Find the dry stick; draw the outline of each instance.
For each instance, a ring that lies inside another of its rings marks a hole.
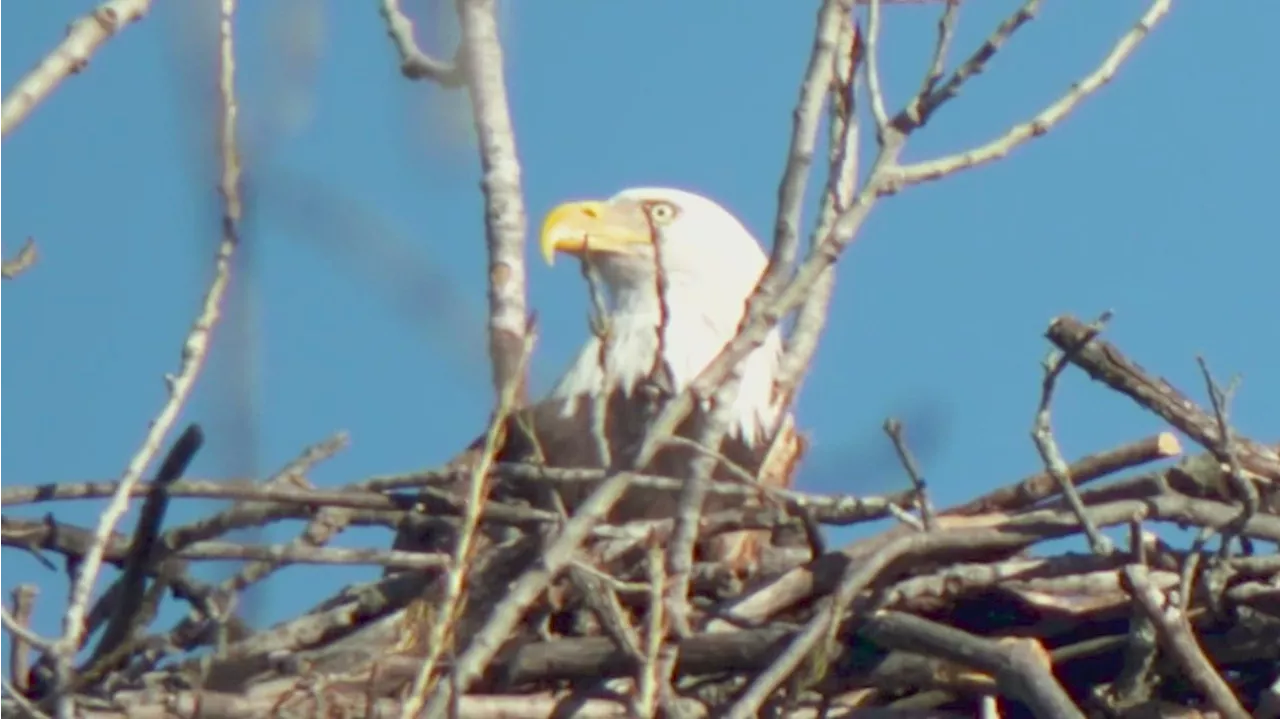
[[[490,349],[495,393],[500,395],[520,363],[528,314],[526,302],[525,254],[526,216],[521,186],[521,173],[507,98],[503,66],[503,53],[499,38],[494,0],[458,0],[462,40],[459,51],[467,83],[480,150],[489,270],[489,315]],[[520,377],[516,398],[523,405],[526,391],[525,378]]]
[[[891,542],[859,564],[850,563],[845,570],[836,591],[824,601],[822,606],[801,632],[792,639],[787,647],[769,668],[759,674],[725,715],[730,719],[747,719],[758,715],[762,705],[781,683],[795,672],[804,660],[814,653],[824,651],[818,645],[821,640],[829,637],[838,625],[842,615],[855,597],[903,555],[919,546],[919,540],[943,536],[938,533],[904,536]]]
[[[411,79],[427,79],[437,82],[445,87],[459,87],[466,81],[456,57],[452,62],[442,61],[432,57],[420,49],[414,37],[414,23],[401,9],[399,0],[380,0],[380,12],[387,26],[388,35],[391,39],[400,57],[402,75]]]
[[[29,673],[31,666],[31,658],[30,653],[34,647],[29,637],[22,634],[15,630],[10,640],[10,678],[18,691],[25,692],[29,687]],[[11,591],[12,617],[7,613],[1,614],[6,628],[12,626],[26,631],[30,624],[39,590],[36,585],[24,584]]]
[[[560,535],[545,551],[537,564],[514,581],[505,599],[493,608],[485,624],[472,638],[470,643],[454,663],[453,681],[464,691],[484,671],[525,613],[546,587],[568,564],[597,523],[601,521],[619,500],[629,484],[631,475],[625,472],[617,472],[610,475],[591,493],[564,527]],[[426,715],[431,717],[442,716],[453,700],[446,693],[438,690],[426,707]]]
[[[856,26],[853,22],[840,23],[837,52],[832,55],[833,71],[830,79],[829,128],[829,159],[827,185],[819,212],[818,224],[810,241],[828,235],[836,217],[848,207],[857,188],[860,127],[857,114],[856,83],[863,52]],[[797,312],[796,323],[786,342],[775,385],[782,407],[789,408],[816,349],[827,315],[834,287],[835,278],[834,269],[830,268],[822,274]]]
[[[1113,79],[1121,64],[1131,55],[1138,45],[1170,9],[1172,0],[1154,0],[1136,25],[1119,40],[1097,69],[1075,84],[1065,95],[1027,122],[1012,127],[1003,135],[979,147],[945,157],[898,167],[888,186],[894,191],[918,183],[936,180],[962,170],[970,169],[1000,159],[1027,141],[1044,135],[1075,109],[1084,98],[1093,93]],[[921,117],[927,118],[937,107],[922,113]],[[935,94],[944,92],[945,88],[938,90]],[[1039,5],[1036,1],[1027,5]]]
[[[430,630],[426,648],[427,652],[404,706],[401,716],[406,719],[416,716],[427,697],[435,668],[451,641],[450,632],[456,625],[461,613],[465,587],[477,547],[476,543],[480,525],[480,515],[489,491],[488,470],[505,437],[504,429],[507,419],[517,406],[525,370],[537,334],[531,320],[521,335],[524,343],[514,372],[506,376],[506,385],[502,388],[494,415],[486,432],[483,448],[472,472],[466,503],[467,511],[460,528],[451,568],[447,576],[444,595]]]
[[[800,89],[800,95],[793,113],[793,125],[786,163],[778,189],[778,206],[771,259],[757,294],[760,299],[773,296],[783,287],[790,273],[797,254],[803,202],[821,119],[821,110],[832,80],[833,60],[842,30],[849,20],[850,8],[843,0],[824,0],[817,14],[813,47]]]
[[[1123,664],[1119,673],[1109,686],[1107,699],[1112,709],[1126,708],[1147,700],[1150,693],[1150,675],[1156,664],[1158,643],[1153,624],[1142,609],[1130,601],[1130,625],[1123,656]],[[1142,566],[1148,566],[1150,561],[1148,547],[1142,528],[1143,515],[1137,515],[1130,521],[1130,560]]]
[[[3,260],[0,275],[5,280],[13,279],[33,266],[38,258],[38,252],[34,240],[28,237],[20,248],[13,260]]]
[[[16,704],[23,710],[24,714],[20,715],[31,719],[48,719],[48,715],[33,704],[15,687],[5,680],[2,685],[4,693]]]
[[[183,475],[204,442],[203,433],[198,424],[190,424],[174,444],[158,470],[150,492],[142,507],[119,584],[120,589],[114,600],[114,610],[87,666],[93,665],[109,654],[136,630],[150,622],[153,617],[143,610],[142,596],[146,580],[145,566],[153,560],[162,523],[168,508],[169,497],[165,489]]]
[[[1168,431],[1077,460],[1068,467],[1067,474],[1076,487],[1122,470],[1181,455],[1182,449],[1176,436]],[[942,515],[957,516],[986,514],[999,511],[1009,513],[1018,511],[1057,494],[1061,487],[1050,472],[1041,472],[1011,485],[1005,486],[963,504],[943,510]]]
[[[1196,357],[1206,384],[1221,441],[1215,452],[1216,456],[1225,457],[1230,481],[1243,503],[1239,523],[1241,524],[1258,511],[1260,498],[1257,490],[1252,481],[1245,475],[1236,450],[1237,442],[1229,420],[1229,405],[1236,389],[1238,377],[1234,379],[1224,391],[1213,379],[1206,360],[1202,357]],[[1234,531],[1232,527],[1225,527],[1220,546],[1220,557],[1224,559],[1228,556]]]
[[[828,0],[820,10],[813,52],[801,89],[801,96],[795,112],[795,124],[788,164],[779,191],[780,203],[773,259],[760,284],[762,291],[771,285],[782,260],[789,266],[794,256],[794,242],[800,215],[800,198],[789,193],[803,191],[816,140],[822,104],[835,76],[835,59],[843,25],[849,20],[848,9],[833,1]],[[699,519],[716,461],[704,452],[692,456],[685,481],[680,493],[674,534],[667,556],[668,589],[667,602],[673,624],[680,635],[685,636],[690,632],[688,617],[688,592]],[[699,445],[713,449],[719,447],[732,420],[732,403],[741,381],[741,367],[736,365],[713,389],[710,410],[697,431],[696,440]],[[662,418],[667,415],[668,406],[649,427],[635,468],[642,469],[671,430],[663,428]],[[830,289],[831,278],[825,277],[821,286]]]
[[[946,47],[954,31],[955,13],[959,3],[954,0],[949,0],[947,8],[939,22],[939,38],[935,48],[934,60],[920,92],[892,122],[902,130],[923,126],[940,107],[958,95],[962,87],[967,81],[983,72],[990,61],[1007,41],[1026,23],[1035,17],[1042,0],[1028,0],[1010,16],[1006,18],[973,54],[955,70],[941,87],[936,86],[942,75]]]
[[[868,0],[868,28],[865,39],[866,71],[871,110],[876,127],[877,142],[884,144],[884,136],[890,120],[886,108],[878,62],[878,43],[880,31],[881,0]]]
[[[884,430],[891,440],[899,459],[907,473],[913,487],[915,499],[923,526],[926,531],[931,531],[935,523],[933,508],[927,496],[926,483],[915,458],[907,445],[903,431],[902,423],[898,419],[890,418],[884,424]]]
[[[1111,542],[1093,525],[1073,484],[1069,474],[1069,468],[1054,438],[1051,423],[1051,404],[1058,377],[1068,364],[1072,350],[1062,353],[1054,352],[1045,360],[1040,401],[1032,423],[1031,435],[1047,471],[1055,480],[1068,505],[1078,518],[1094,552],[1103,556],[1111,554],[1114,548]],[[1109,311],[1092,324],[1092,334],[1083,342],[1082,346],[1099,333],[1110,317]]]
[[[64,40],[13,87],[0,106],[0,135],[8,136],[9,132],[21,124],[36,106],[51,94],[64,79],[83,70],[99,47],[129,24],[143,17],[151,5],[151,0],[112,0],[101,5],[72,23]]]
[[[1175,607],[1164,607],[1165,600],[1160,591],[1151,585],[1146,566],[1131,565],[1124,568],[1125,577],[1131,584],[1133,597],[1154,625],[1162,646],[1168,651],[1182,668],[1185,675],[1227,719],[1246,719],[1250,716],[1198,645],[1184,614]]]
[[[329,458],[346,447],[350,438],[345,432],[340,432],[320,442],[305,448],[302,453],[264,483],[266,487],[294,485],[302,489],[308,489],[304,486],[305,473],[317,463]],[[332,508],[325,508],[320,510],[299,536],[286,545],[285,552],[297,547],[305,552],[307,547],[319,548],[347,524],[346,514]],[[219,588],[226,595],[241,592],[253,584],[263,580],[283,565],[269,561],[250,563],[222,582]]]
[[[1127,396],[1141,406],[1159,416],[1209,450],[1221,462],[1230,462],[1229,457],[1221,455],[1222,435],[1216,419],[1166,381],[1151,374],[1129,359],[1113,345],[1099,338],[1083,343],[1089,332],[1087,326],[1074,317],[1062,316],[1052,321],[1045,336],[1061,349],[1080,347],[1071,358],[1071,362],[1085,371],[1092,378]],[[1261,443],[1238,438],[1235,449],[1243,469],[1280,482],[1280,452]]]
[[[919,652],[979,669],[995,678],[999,688],[1025,702],[1034,716],[1042,718],[1057,718],[1084,719],[1084,715],[1054,676],[1050,663],[1042,646],[1033,639],[1016,639],[1002,642],[978,637],[955,628],[901,612],[881,610],[869,617],[859,633],[885,648]]]
[[[639,453],[640,464],[652,458],[663,436],[670,435],[691,409],[695,398],[716,397],[718,388],[722,390],[742,359],[762,344],[770,331],[789,313],[802,303],[812,288],[848,246],[880,197],[896,192],[900,187],[898,158],[913,127],[895,121],[884,137],[866,183],[832,225],[831,229],[813,249],[780,292],[771,291],[776,281],[773,267],[762,279],[748,303],[748,313],[734,339],[727,344],[690,385],[670,401],[652,424]],[[1064,111],[1057,114],[1055,121],[1060,119],[1081,100],[1085,94],[1075,93]],[[838,27],[831,31],[838,37]]]
[[[667,578],[664,563],[665,559],[659,543],[651,536],[649,540],[647,564],[649,575],[648,612],[644,640],[644,651],[638,663],[637,697],[635,701],[635,714],[640,717],[652,717],[659,702],[660,694],[667,694],[662,684],[670,682],[671,674],[663,672],[660,657],[664,645],[666,620],[666,604],[663,600]],[[673,669],[674,661],[665,668]]]
[[[908,114],[919,115],[918,108],[919,103],[933,92],[945,71],[946,57],[954,34],[956,21],[960,4],[959,0],[946,0],[946,6],[938,22],[938,28],[933,57],[920,89],[912,102],[917,109],[915,113],[910,113],[911,105],[908,106]]]
[[[220,22],[220,70],[219,89],[223,109],[219,124],[219,145],[222,158],[220,189],[223,200],[222,235],[215,258],[215,272],[196,320],[184,343],[178,374],[166,377],[169,398],[151,424],[141,447],[129,462],[120,481],[120,487],[102,514],[95,536],[95,542],[84,558],[72,589],[70,604],[64,616],[64,634],[59,643],[55,677],[57,689],[70,685],[73,657],[81,644],[85,629],[85,614],[101,564],[106,541],[127,509],[131,490],[159,449],[190,393],[207,357],[213,328],[220,318],[222,302],[229,284],[232,256],[239,243],[239,226],[242,214],[240,195],[240,171],[236,134],[237,105],[234,93],[234,58],[231,26],[236,0],[222,0],[222,16]],[[71,707],[65,700],[59,703],[59,716],[69,715]]]

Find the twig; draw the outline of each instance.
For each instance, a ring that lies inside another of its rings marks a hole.
[[[959,0],[945,0],[946,7],[938,22],[937,39],[935,43],[934,53],[925,77],[915,98],[908,104],[906,111],[908,115],[919,116],[918,103],[935,90],[945,71],[946,57],[952,40],[954,36],[956,21],[960,4]]]
[[[142,507],[119,582],[120,590],[115,596],[115,607],[90,661],[90,665],[111,652],[138,628],[150,622],[151,617],[140,611],[144,607],[141,601],[146,579],[144,565],[152,560],[161,526],[167,510],[169,498],[166,489],[183,475],[204,442],[203,433],[198,424],[190,424],[171,448],[158,470],[150,492]]]
[[[429,79],[449,88],[460,87],[465,81],[465,76],[460,67],[457,56],[452,62],[441,61],[430,56],[419,47],[414,37],[414,22],[400,9],[400,0],[380,0],[380,12],[387,26],[388,34],[400,58],[402,75],[411,79]]]
[[[1054,438],[1051,422],[1051,406],[1057,379],[1070,360],[1068,354],[1053,352],[1045,361],[1040,402],[1033,420],[1031,435],[1047,471],[1058,484],[1059,489],[1070,508],[1077,516],[1094,552],[1101,555],[1109,555],[1114,549],[1112,543],[1093,526],[1069,475],[1070,470]],[[1102,327],[1110,318],[1110,313],[1104,313],[1091,327],[1092,332],[1089,339],[1101,332]]]
[[[1000,137],[976,148],[942,158],[915,163],[897,168],[890,185],[892,191],[923,182],[936,180],[962,170],[969,169],[997,160],[1029,140],[1044,135],[1068,115],[1087,97],[1113,79],[1120,66],[1131,55],[1138,45],[1170,9],[1172,0],[1153,0],[1147,11],[1134,27],[1120,39],[1107,56],[1095,70],[1072,86],[1066,94],[1043,110],[1028,122],[1016,125]],[[934,94],[945,92],[945,86]],[[1029,4],[1038,4],[1038,0],[1031,0]]]
[[[1225,681],[1217,672],[1198,645],[1187,622],[1186,616],[1175,607],[1164,607],[1165,601],[1158,589],[1154,588],[1149,581],[1147,568],[1140,565],[1130,565],[1124,568],[1124,573],[1131,586],[1134,599],[1152,622],[1163,647],[1169,652],[1182,668],[1187,679],[1198,688],[1211,703],[1228,719],[1247,719],[1250,715],[1241,705]]]
[[[460,53],[472,106],[483,175],[481,183],[485,201],[485,223],[489,265],[489,330],[494,391],[500,396],[519,364],[528,317],[524,257],[524,247],[527,224],[515,136],[509,110],[494,0],[457,0],[462,35]],[[525,402],[525,378],[521,376],[516,393],[517,405]]]
[[[141,447],[128,464],[120,481],[120,487],[102,514],[95,536],[95,542],[81,564],[72,589],[70,602],[64,617],[64,633],[57,650],[56,683],[59,689],[70,685],[73,656],[80,646],[85,629],[85,614],[101,564],[106,541],[127,509],[131,489],[157,452],[190,393],[207,357],[213,328],[220,318],[222,302],[229,283],[232,256],[239,243],[239,225],[242,213],[240,198],[240,170],[236,138],[236,101],[234,91],[235,62],[231,26],[236,0],[222,0],[222,16],[220,20],[220,74],[219,89],[223,104],[219,130],[219,142],[222,159],[220,189],[223,199],[222,236],[215,259],[215,272],[194,325],[184,342],[178,374],[166,377],[169,398],[151,424]],[[66,714],[71,707],[62,705],[58,714]]]
[[[1151,462],[1178,456],[1183,451],[1176,436],[1168,431],[1077,460],[1070,465],[1066,473],[1076,487],[1117,472]],[[1001,488],[958,506],[943,510],[944,515],[980,515],[999,511],[1014,512],[1033,505],[1058,493],[1061,486],[1051,473],[1046,471]]]
[[[304,474],[317,463],[329,458],[346,447],[349,439],[346,433],[340,432],[307,448],[303,452],[264,483],[263,487],[292,486],[306,490]],[[319,547],[344,527],[349,520],[347,513],[327,507],[317,513],[298,538],[294,539],[286,549],[292,548]],[[282,565],[271,562],[255,562],[247,565],[221,583],[220,590],[232,594],[242,591],[265,578]],[[230,510],[244,509],[243,505]]]
[[[660,694],[664,693],[664,685],[670,683],[670,674],[663,671],[663,664],[669,670],[674,666],[674,662],[666,663],[661,661],[660,654],[663,650],[667,620],[666,604],[663,600],[666,592],[666,573],[664,565],[664,555],[659,544],[651,536],[648,545],[647,567],[650,581],[643,654],[640,658],[635,712],[638,717],[652,717],[659,702]]]
[[[15,614],[11,615],[7,608],[0,607],[0,624],[13,635],[21,643],[25,643],[28,649],[39,651],[48,651],[55,648],[55,642],[39,636],[28,627],[29,616],[24,620],[17,615],[17,608],[15,608]]]
[[[837,216],[846,209],[857,189],[860,127],[856,104],[858,69],[864,54],[856,24],[848,22],[842,24],[836,53],[832,54],[833,70],[831,78],[829,112],[829,160],[827,186],[819,213],[818,225],[811,236],[811,244],[829,234]],[[827,318],[835,281],[835,271],[830,267],[818,280],[797,312],[795,325],[787,340],[779,366],[775,387],[782,407],[789,408],[801,381],[811,362]]]
[[[881,19],[881,0],[868,0],[868,29],[864,40],[865,46],[867,80],[872,114],[876,125],[877,141],[881,143],[885,142],[884,134],[890,121],[886,108],[884,95],[881,85],[881,76],[879,71],[878,48]]]
[[[151,0],[109,0],[72,23],[64,40],[12,88],[0,106],[0,135],[7,136],[9,132],[22,123],[35,107],[52,93],[64,79],[83,70],[99,47],[126,26],[143,17],[150,8]]]
[[[13,279],[33,266],[38,258],[38,253],[36,245],[33,239],[29,237],[24,242],[17,254],[12,260],[7,259],[3,260],[0,276],[5,280]]]
[[[832,81],[833,61],[843,27],[850,22],[850,8],[839,0],[823,0],[817,15],[813,45],[805,74],[800,86],[800,95],[793,113],[793,125],[786,163],[778,189],[778,206],[771,259],[761,284],[760,298],[769,297],[777,293],[787,281],[797,254],[803,202],[821,119],[821,110]]]
[[[935,48],[934,58],[921,91],[894,120],[895,125],[904,131],[924,126],[934,113],[958,94],[967,81],[983,72],[990,61],[1007,41],[1024,25],[1036,16],[1042,0],[1028,0],[1011,15],[1000,23],[992,33],[974,53],[952,73],[942,87],[935,88],[941,75],[946,47],[954,30],[954,10],[959,6],[956,0],[948,0],[948,6],[939,24],[939,38]]]
[[[470,643],[454,662],[452,679],[465,692],[473,681],[484,671],[529,607],[549,584],[565,567],[593,529],[621,498],[630,481],[630,473],[618,472],[610,475],[591,493],[564,527],[559,537],[543,552],[539,562],[512,583],[506,597],[491,610],[485,624],[471,639]],[[452,702],[451,693],[437,690],[426,708],[427,716],[439,716]]]
[[[1226,389],[1221,388],[1213,378],[1206,360],[1202,357],[1196,358],[1202,372],[1218,429],[1220,443],[1213,453],[1219,457],[1223,457],[1228,468],[1228,479],[1243,505],[1241,512],[1240,523],[1245,522],[1251,516],[1258,511],[1260,498],[1257,489],[1244,472],[1240,462],[1236,439],[1229,422],[1229,405],[1238,383],[1235,378]],[[1227,558],[1229,551],[1233,533],[1230,528],[1224,528],[1224,534],[1221,541],[1221,558]]]
[[[427,698],[436,665],[452,643],[451,630],[457,625],[461,612],[463,596],[476,550],[481,511],[485,504],[490,487],[486,476],[505,436],[504,428],[508,418],[516,406],[523,386],[523,378],[536,336],[536,330],[530,319],[529,324],[520,335],[524,343],[513,373],[505,377],[506,384],[501,390],[494,415],[486,432],[483,448],[472,472],[465,505],[467,509],[456,541],[452,565],[447,575],[444,594],[429,632],[427,653],[400,715],[405,719],[415,717]]]
[[[29,673],[31,666],[31,651],[37,648],[29,638],[15,631],[10,639],[9,672],[14,687],[21,692],[25,692],[29,687]],[[35,603],[39,590],[37,586],[29,584],[21,584],[10,593],[12,608],[12,618],[6,611],[3,615],[5,627],[14,626],[24,630],[28,628],[35,608]],[[47,642],[44,648],[48,649]]]
[[[1044,648],[1034,639],[1012,639],[997,641],[976,636],[960,630],[901,612],[881,610],[870,617],[858,633],[887,648],[921,652],[978,669],[995,678],[997,686],[1026,703],[1035,717],[1073,718],[1084,719],[1084,715],[1054,676]]]
[[[901,463],[906,471],[914,489],[914,495],[924,529],[931,532],[935,524],[933,508],[927,496],[927,485],[916,460],[906,443],[902,424],[898,419],[890,418],[885,421],[883,429],[890,438]]]
[[[1216,419],[1166,381],[1149,373],[1127,357],[1114,346],[1099,338],[1090,339],[1088,326],[1071,316],[1061,316],[1052,321],[1045,335],[1053,344],[1065,351],[1071,350],[1070,361],[1085,371],[1092,378],[1125,395],[1144,408],[1154,413],[1213,453],[1220,462],[1229,463],[1230,459],[1220,454],[1223,439]],[[1280,450],[1241,437],[1236,443],[1235,450],[1242,468],[1280,483]]]
[[[47,714],[33,704],[23,695],[21,691],[7,681],[3,682],[3,690],[10,700],[19,706],[25,714],[23,715],[29,719],[49,719]]]

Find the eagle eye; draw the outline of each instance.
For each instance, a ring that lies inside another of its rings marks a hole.
[[[658,225],[665,225],[673,221],[678,214],[678,210],[676,206],[670,202],[658,200],[644,203],[644,207],[651,221]]]

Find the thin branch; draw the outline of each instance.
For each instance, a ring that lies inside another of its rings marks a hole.
[[[464,691],[483,673],[529,608],[546,587],[565,568],[596,525],[605,517],[626,491],[632,476],[624,471],[611,474],[591,493],[564,527],[559,537],[547,547],[536,564],[512,583],[506,597],[491,610],[485,624],[471,639],[470,643],[455,661],[452,676],[454,683]],[[426,708],[427,716],[440,716],[452,703],[451,692],[437,690]]]
[[[919,101],[933,92],[945,71],[946,57],[953,37],[960,4],[959,0],[945,0],[946,7],[938,22],[938,28],[933,57],[926,75],[916,96],[906,109],[907,113],[918,115],[918,109],[913,111],[912,106],[917,105]]]
[[[778,189],[778,206],[771,260],[761,285],[761,297],[768,297],[780,290],[790,273],[797,254],[803,202],[821,119],[821,109],[832,81],[834,57],[842,30],[850,21],[851,8],[839,0],[824,0],[818,12],[813,46],[800,90],[800,95],[793,113],[793,126],[786,163]]]
[[[220,20],[220,77],[218,85],[222,103],[219,127],[219,143],[222,160],[220,191],[223,197],[222,236],[215,258],[214,276],[195,322],[183,345],[178,374],[166,377],[169,397],[157,416],[152,421],[142,445],[126,467],[116,494],[103,512],[95,536],[95,542],[81,564],[72,589],[70,603],[64,616],[63,634],[57,650],[56,682],[59,689],[70,686],[73,658],[84,637],[86,610],[100,569],[107,540],[127,509],[131,490],[156,454],[190,394],[207,357],[214,328],[221,316],[222,304],[230,279],[231,258],[239,244],[239,226],[242,214],[240,195],[240,170],[236,134],[237,105],[234,86],[235,66],[232,33],[232,20],[236,0],[222,0],[222,16]]]
[[[1236,438],[1229,421],[1229,406],[1237,384],[1234,378],[1225,390],[1214,380],[1206,361],[1202,356],[1196,359],[1203,374],[1221,441],[1214,453],[1220,457],[1224,457],[1228,470],[1227,477],[1243,505],[1239,522],[1243,522],[1258,511],[1260,499],[1258,491],[1241,466]],[[1222,538],[1221,552],[1223,559],[1228,555],[1232,537],[1229,528]]]
[[[12,260],[3,260],[0,276],[5,280],[13,279],[32,267],[39,257],[36,245],[32,238],[27,238],[16,255]]]
[[[52,93],[64,79],[83,70],[99,47],[122,30],[126,26],[142,18],[150,8],[151,0],[109,0],[72,23],[64,40],[12,88],[0,106],[0,136],[5,136],[22,123],[35,107]]]
[[[990,61],[1010,38],[1037,14],[1042,0],[1027,0],[1010,16],[1001,22],[984,42],[947,80],[940,88],[934,88],[942,73],[944,54],[954,28],[954,11],[959,2],[948,0],[948,7],[939,23],[939,37],[936,45],[934,58],[921,90],[894,120],[894,124],[905,132],[925,125],[935,112],[956,96],[967,81],[983,72]]]
[[[346,433],[341,432],[304,449],[300,455],[290,462],[262,485],[265,488],[284,486],[295,486],[306,491],[305,473],[316,464],[329,458],[346,447],[349,439]],[[344,527],[349,520],[348,514],[330,507],[325,507],[318,512],[299,537],[293,540],[286,548],[320,547]],[[250,586],[264,579],[282,565],[271,562],[254,562],[243,567],[236,574],[222,582],[220,589],[227,593],[241,592]],[[238,508],[232,507],[232,513]]]
[[[30,639],[15,631],[10,639],[9,672],[12,683],[20,691],[25,692],[29,687],[29,673],[31,666],[31,651],[37,648]],[[5,611],[3,615],[5,627],[14,626],[26,631],[29,628],[39,590],[37,586],[30,584],[21,584],[11,592],[12,617]],[[46,641],[45,649],[49,648]]]
[[[528,315],[526,295],[525,240],[527,223],[515,135],[508,105],[503,56],[496,16],[496,0],[457,0],[462,36],[460,51],[473,111],[475,127],[479,143],[485,211],[486,240],[489,260],[489,316],[490,350],[495,394],[500,395],[519,364]],[[524,404],[526,391],[525,378],[521,376],[517,390],[517,404]]]
[[[1029,121],[1010,128],[1004,135],[976,148],[945,157],[898,167],[889,185],[893,191],[915,184],[936,180],[960,171],[980,166],[1003,157],[1024,143],[1047,133],[1079,106],[1082,101],[1113,79],[1122,64],[1170,9],[1172,0],[1154,0],[1138,23],[1122,37],[1095,70],[1072,86],[1068,92]]]
[[[411,79],[428,79],[450,88],[459,87],[466,81],[457,58],[450,62],[443,61],[430,56],[419,47],[414,37],[414,23],[401,9],[399,0],[380,0],[379,12],[387,26],[388,34],[400,58],[402,75]]]
[[[899,420],[891,418],[884,423],[883,429],[890,438],[900,461],[908,475],[912,484],[921,521],[926,531],[931,531],[935,524],[933,508],[927,496],[927,486],[923,475],[914,456],[907,445],[902,424]]]
[[[1070,361],[1088,373],[1090,377],[1127,396],[1142,407],[1154,413],[1213,453],[1219,462],[1230,463],[1230,458],[1222,455],[1222,437],[1217,420],[1165,380],[1149,373],[1108,342],[1091,336],[1088,326],[1071,316],[1054,318],[1045,334],[1053,344],[1068,353]],[[1240,438],[1236,442],[1235,451],[1244,470],[1280,482],[1280,450],[1261,443]]]
[[[881,0],[868,0],[868,28],[865,39],[866,70],[871,109],[877,132],[877,141],[882,143],[886,140],[884,134],[889,124],[889,119],[881,83],[881,77],[879,69],[878,48],[881,20]]]
[[[1131,586],[1134,599],[1154,625],[1161,644],[1183,669],[1184,674],[1227,719],[1248,719],[1250,715],[1239,702],[1224,679],[1218,674],[1211,661],[1206,658],[1189,627],[1185,614],[1172,606],[1167,606],[1161,592],[1150,583],[1146,566],[1131,565],[1124,568],[1124,574]]]
[[[811,243],[819,241],[829,233],[837,216],[848,207],[857,188],[860,127],[857,111],[857,90],[858,68],[865,54],[856,24],[848,22],[841,25],[837,52],[832,55],[833,71],[831,78],[829,112],[829,159],[827,185],[819,213],[818,224],[810,239]],[[835,282],[834,268],[829,268],[818,280],[797,312],[796,323],[786,342],[775,385],[782,407],[789,407],[811,362],[826,322]]]
[[[488,471],[505,436],[504,428],[508,418],[516,406],[528,360],[532,352],[536,331],[530,322],[521,335],[524,342],[514,373],[507,376],[491,421],[486,433],[483,448],[470,477],[465,505],[467,509],[455,546],[453,560],[446,580],[444,596],[435,614],[427,642],[427,653],[403,707],[402,718],[409,719],[417,715],[428,695],[435,668],[446,650],[452,645],[451,630],[457,625],[462,607],[463,596],[477,546],[481,512],[489,493]]]
[[[1094,552],[1101,555],[1108,555],[1115,549],[1109,539],[1100,533],[1091,521],[1069,475],[1069,468],[1054,438],[1051,422],[1051,405],[1058,377],[1070,361],[1067,355],[1055,352],[1045,362],[1040,401],[1032,423],[1031,435],[1047,471],[1055,480],[1068,505],[1077,516]],[[1091,325],[1093,335],[1100,333],[1104,324],[1110,319],[1110,314],[1106,313]]]
[[[1180,455],[1183,450],[1176,436],[1168,431],[1077,460],[1068,467],[1066,474],[1076,487],[1123,470]],[[1014,513],[1060,493],[1060,485],[1051,472],[1045,471],[1029,477],[1011,485],[1007,485],[963,504],[945,509],[943,515],[977,515],[998,512]]]
[[[150,622],[151,618],[141,611],[146,579],[145,565],[151,561],[168,507],[169,498],[166,489],[183,475],[204,442],[203,433],[198,424],[191,424],[173,445],[158,470],[150,492],[142,507],[119,584],[120,590],[115,599],[116,606],[89,663],[110,653],[138,628]]]

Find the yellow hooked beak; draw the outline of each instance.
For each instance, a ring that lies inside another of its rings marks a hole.
[[[562,252],[580,257],[588,252],[617,253],[631,253],[636,245],[648,245],[651,241],[649,226],[642,213],[637,208],[596,201],[573,201],[559,205],[548,214],[543,224],[540,237],[540,248],[547,265],[553,265],[556,252]]]

